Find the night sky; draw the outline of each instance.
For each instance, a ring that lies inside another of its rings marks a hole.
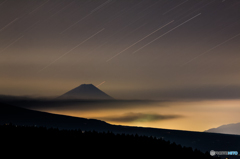
[[[173,100],[173,103],[161,103],[150,108],[146,106],[124,109],[119,107],[114,110],[83,111],[78,107],[79,111],[63,110],[49,110],[49,112],[100,119],[111,123],[176,129],[201,131],[214,127],[239,121],[240,83],[240,0],[235,0],[0,0],[0,95],[46,97],[56,97],[82,84],[92,84],[116,99],[140,99]],[[186,103],[176,101],[189,101],[194,101]]]
[[[182,0],[106,0],[0,0],[0,7],[0,81],[0,94],[15,95],[50,96],[58,96],[83,83],[92,83],[100,89],[117,99],[195,99],[219,99],[239,98],[240,86],[240,2],[236,0]]]

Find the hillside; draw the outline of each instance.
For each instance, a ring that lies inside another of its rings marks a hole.
[[[98,133],[95,131],[89,132],[91,131],[73,130],[68,130],[48,129],[44,127],[37,127],[6,125],[2,125],[4,126],[0,126],[0,131],[2,135],[4,135],[7,140],[3,140],[1,143],[5,145],[12,145],[11,148],[12,151],[19,152],[26,150],[32,153],[39,154],[39,150],[41,150],[40,155],[45,155],[49,157],[65,157],[88,156],[88,158],[111,157],[117,156],[122,158],[127,156],[129,158],[153,158],[157,156],[160,158],[165,158],[208,159],[214,158],[217,159],[216,157],[211,157],[209,153],[203,153],[198,150],[194,150],[189,147],[183,147],[175,143],[171,143],[162,139],[158,139],[151,137],[135,135],[131,135],[119,134],[116,135],[110,132],[104,133]]]
[[[167,141],[174,142],[183,146],[195,148],[200,150],[204,152],[212,150],[224,151],[229,150],[240,150],[240,135],[230,135],[213,133],[199,132],[184,131],[163,129],[151,128],[135,127],[116,125],[112,125],[100,120],[80,118],[54,114],[30,110],[9,105],[5,104],[0,104],[0,124],[11,123],[18,126],[25,125],[30,125],[43,126],[48,128],[52,127],[62,129],[80,129],[86,131],[94,130],[98,132],[105,132],[110,131],[116,134],[116,133],[123,134],[121,133],[130,134],[135,134],[149,136],[154,136],[158,138],[161,138]]]
[[[229,134],[240,135],[240,123],[232,123],[234,124],[229,124],[220,126],[216,128],[212,128],[208,130],[204,131],[207,132],[218,133]]]

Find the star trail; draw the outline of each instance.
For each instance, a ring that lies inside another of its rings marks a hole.
[[[29,1],[25,0],[15,1],[0,0],[0,61],[1,87],[0,94],[19,95],[29,95],[36,94],[40,96],[56,96],[77,85],[84,83],[91,83],[97,85],[103,81],[109,81],[100,87],[117,98],[126,99],[146,99],[205,98],[208,94],[208,98],[239,98],[239,89],[232,88],[240,88],[240,78],[239,74],[240,62],[239,46],[240,38],[240,3],[236,0],[225,1],[211,0],[194,1],[186,0],[133,0],[129,1],[113,0],[100,0],[96,1],[86,0],[79,1],[75,0],[49,0]],[[196,96],[191,96],[190,90],[194,91]],[[215,92],[218,88],[223,91]],[[228,91],[228,95],[223,94]]]

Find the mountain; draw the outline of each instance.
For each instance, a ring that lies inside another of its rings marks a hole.
[[[205,132],[219,133],[228,134],[233,134],[240,135],[240,123],[235,123],[233,124],[229,124],[220,126],[216,128],[212,128],[208,130],[204,131]]]
[[[113,98],[108,95],[93,85],[91,84],[83,84],[67,92],[59,97],[59,99],[76,99],[97,100],[113,100]]]
[[[94,119],[90,119],[75,117],[62,115],[54,114],[38,111],[23,108],[6,104],[2,103],[0,103],[0,124],[11,123],[12,123],[16,125],[27,125],[34,126],[32,125],[41,126],[49,127],[47,128],[53,127],[61,129],[71,129],[82,128],[85,130],[93,130],[97,129],[100,131],[104,131],[109,129],[110,124],[106,123],[106,122]]]
[[[63,115],[54,114],[32,110],[27,109],[14,106],[6,104],[0,103],[0,124],[11,123],[14,125],[44,126],[48,128],[52,127],[62,129],[80,129],[83,131],[90,131],[94,130],[99,132],[108,131],[121,134],[123,133],[136,135],[134,134],[149,136],[153,136],[157,138],[161,138],[167,141],[174,142],[183,146],[195,148],[200,150],[203,152],[214,150],[224,151],[229,150],[240,150],[240,135],[232,135],[213,133],[199,132],[185,131],[164,129],[152,128],[136,127],[130,126],[112,125],[100,120],[75,117]]]
[[[66,129],[76,129],[80,128],[82,130],[87,131],[91,130],[100,131],[107,131],[116,130],[121,127],[113,125],[112,125],[100,120],[94,119],[89,119],[64,115],[55,114],[28,109],[8,104],[0,102],[0,125],[4,124],[11,123],[15,125],[29,125],[44,126],[48,128],[55,127],[53,128]]]

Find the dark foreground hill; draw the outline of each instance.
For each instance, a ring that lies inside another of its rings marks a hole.
[[[99,133],[95,131],[89,132],[91,131],[73,130],[60,130],[51,128],[49,129],[42,127],[17,126],[9,124],[11,125],[1,125],[0,128],[1,135],[5,137],[0,143],[6,146],[1,150],[10,150],[16,154],[23,154],[22,151],[26,154],[33,154],[32,157],[42,155],[48,158],[65,157],[70,158],[74,157],[81,158],[84,156],[87,158],[154,158],[171,158],[175,159],[179,158],[190,159],[213,159],[218,157],[213,157],[208,153],[203,153],[198,150],[193,150],[189,147],[183,147],[175,143],[171,143],[162,139],[158,139],[153,137],[141,136],[137,135],[115,134],[110,132],[104,133]]]
[[[43,126],[48,128],[71,129],[80,129],[84,131],[90,131],[94,130],[98,132],[105,132],[110,131],[116,134],[118,133],[121,134],[123,133],[128,134],[135,134],[148,136],[152,136],[163,139],[167,141],[174,142],[183,146],[190,147],[194,149],[198,149],[203,152],[212,150],[219,151],[236,151],[240,152],[240,135],[230,135],[213,133],[199,132],[184,131],[163,129],[150,128],[136,127],[112,125],[100,120],[80,118],[76,117],[72,117],[63,115],[59,115],[48,113],[31,110],[26,109],[5,104],[0,104],[0,124],[11,123],[18,126],[25,125],[30,125]],[[81,142],[75,142],[76,144],[81,145]],[[58,139],[61,140],[61,138]]]
[[[14,106],[0,103],[0,124],[10,123],[14,123],[16,125],[31,125],[42,126],[50,128],[50,127],[62,129],[71,129],[80,128],[84,130],[90,130],[107,131],[111,125],[103,121],[92,119],[88,119],[76,117],[54,114],[43,112],[32,110],[27,109]]]

